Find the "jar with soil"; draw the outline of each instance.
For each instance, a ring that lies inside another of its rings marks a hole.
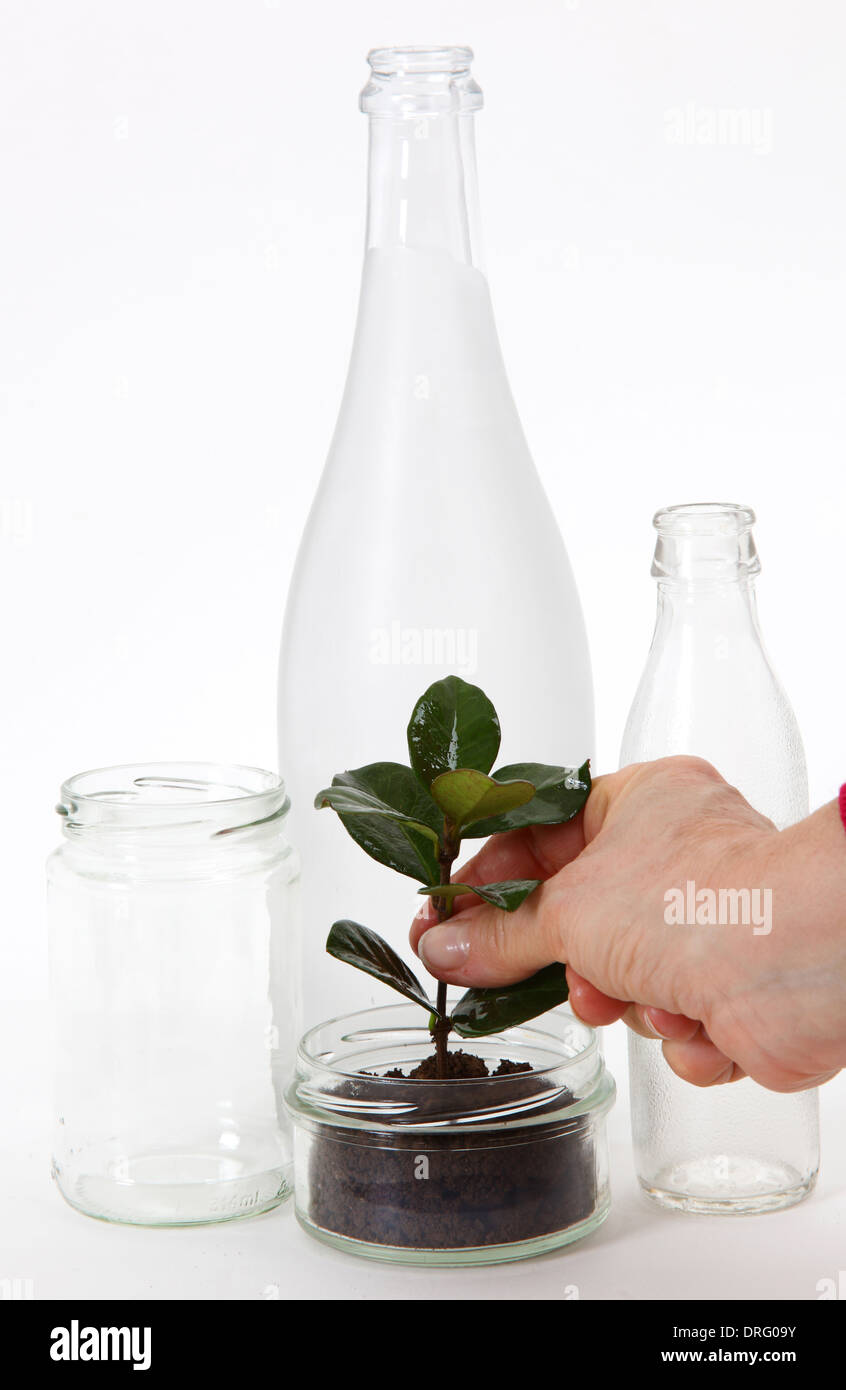
[[[295,1129],[295,1194],[298,1220],[312,1235],[332,1245],[371,1258],[404,1263],[452,1265],[492,1264],[536,1255],[586,1236],[603,1221],[610,1206],[605,1121],[615,1095],[614,1081],[606,1071],[595,1032],[562,1008],[530,1023],[449,1048],[449,1079],[437,1080],[425,1016],[412,1004],[398,1004],[347,1015],[310,1030],[300,1044],[296,1073],[285,1100]]]

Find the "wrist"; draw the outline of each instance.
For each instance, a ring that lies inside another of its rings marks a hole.
[[[723,964],[736,972],[727,994],[736,1030],[745,1035],[746,1057],[759,1059],[745,1068],[765,1084],[773,1084],[769,1067],[775,1065],[782,1077],[809,1075],[821,1079],[846,1063],[846,936],[842,928],[844,902],[846,898],[846,845],[838,801],[832,801],[803,821],[773,835],[763,857],[749,863],[750,875],[771,891],[772,931],[764,936],[743,931],[737,939],[739,946]]]

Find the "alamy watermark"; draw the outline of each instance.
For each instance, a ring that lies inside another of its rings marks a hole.
[[[16,1301],[31,1300],[35,1298],[34,1287],[34,1282],[33,1278],[13,1277],[0,1278],[0,1300],[9,1301]]]
[[[16,545],[29,544],[33,538],[33,503],[29,499],[17,497],[0,498],[0,542],[6,542]]]
[[[673,887],[664,892],[664,920],[667,925],[690,926],[723,926],[736,925],[751,926],[754,935],[768,935],[772,929],[772,914],[773,892],[771,888],[697,888],[694,880],[687,880],[685,888]]]
[[[51,1335],[50,1357],[54,1361],[88,1362],[119,1361],[131,1363],[133,1371],[147,1371],[151,1365],[151,1327],[119,1326],[102,1327],[82,1325],[78,1319],[73,1319],[68,1326],[58,1326],[53,1328]]]
[[[447,667],[456,673],[468,676],[476,672],[478,664],[478,630],[474,628],[424,628],[404,625],[398,620],[392,620],[388,626],[372,628],[370,634],[370,662],[375,665]]]
[[[704,106],[689,100],[684,106],[669,108],[664,112],[665,143],[675,145],[750,149],[755,155],[770,155],[773,149],[773,110],[768,107],[720,107]]]

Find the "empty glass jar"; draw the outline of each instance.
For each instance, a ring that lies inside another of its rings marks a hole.
[[[230,1219],[270,1209],[287,1196],[291,1186],[291,1143],[279,1098],[294,1056],[298,1028],[294,1002],[295,884],[299,863],[282,830],[289,803],[278,775],[246,767],[168,763],[117,767],[80,774],[64,784],[59,807],[65,840],[48,862],[51,978],[56,1076],[56,1123],[53,1170],[60,1190],[71,1205],[92,1216],[136,1224],[177,1225]]]

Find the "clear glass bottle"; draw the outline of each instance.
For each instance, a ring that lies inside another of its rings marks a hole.
[[[77,775],[63,785],[60,805],[64,842],[48,861],[51,996],[54,1027],[55,1091],[54,1175],[65,1200],[88,1215],[134,1224],[177,1225],[224,1220],[264,1211],[278,1204],[292,1189],[291,1131],[282,1104],[300,1030],[295,1008],[297,858],[282,829],[288,805],[282,778],[256,769],[185,762],[111,768]]]
[[[667,508],[653,518],[658,534],[652,573],[658,580],[658,616],[647,664],[628,719],[621,752],[621,765],[685,752],[706,758],[760,811],[782,829],[808,813],[807,775],[801,738],[792,709],[769,663],[758,626],[754,582],[760,568],[752,531],[754,511],[729,504],[696,504]],[[647,1194],[662,1205],[696,1212],[749,1213],[783,1208],[800,1200],[813,1188],[819,1164],[818,1092],[777,1095],[748,1080],[708,1089],[694,1087],[676,1077],[663,1059],[660,1043],[632,1035],[628,1038],[633,1137],[638,1178]]]
[[[593,751],[593,705],[588,650],[579,600],[563,542],[529,453],[506,378],[480,255],[473,122],[482,101],[467,48],[373,50],[369,57],[372,74],[360,101],[370,120],[367,240],[358,321],[347,383],[331,448],[298,555],[285,618],[279,681],[280,758],[292,796],[292,831],[304,860],[304,1008],[306,1025],[389,998],[385,988],[362,974],[354,981],[324,957],[325,933],[338,916],[359,918],[403,950],[407,942],[410,888],[369,861],[327,815],[313,812],[313,797],[337,770],[381,760],[407,761],[401,719],[429,683],[451,672],[482,686],[496,703],[506,734],[501,763],[531,756],[557,764],[579,765]]]

